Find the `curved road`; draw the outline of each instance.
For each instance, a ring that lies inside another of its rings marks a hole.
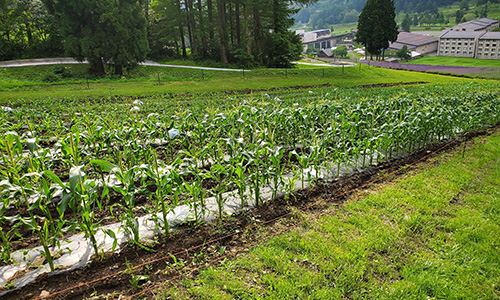
[[[72,58],[44,58],[40,59],[34,59],[16,60],[6,61],[0,62],[0,67],[7,68],[16,67],[39,66],[45,65],[68,64],[78,64],[87,63],[87,61],[80,62]],[[238,69],[220,68],[200,67],[196,66],[174,65],[162,64],[147,60],[147,61],[138,64],[140,65],[161,67],[182,68],[188,69],[209,70],[222,71],[243,72],[247,72],[250,70]]]

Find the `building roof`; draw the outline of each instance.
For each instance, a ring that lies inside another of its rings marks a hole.
[[[333,56],[332,55],[332,49],[328,48],[326,49],[322,49],[320,52],[329,57]]]
[[[409,50],[413,50],[420,46],[438,42],[439,38],[418,34],[400,31],[397,40],[389,45],[390,49],[400,50],[406,45]]]
[[[396,41],[396,42],[390,44],[389,48],[392,49],[397,50],[401,50],[405,45],[410,50],[416,49],[417,46],[400,43]]]
[[[416,46],[416,47],[436,42],[438,42],[439,38],[414,33],[404,32],[399,32],[398,37],[396,41],[396,43],[405,44],[408,46]]]
[[[481,35],[480,40],[487,39],[491,39],[500,40],[500,32],[489,32],[485,33],[482,37]]]
[[[312,44],[325,41],[331,40],[336,38],[337,37],[327,36],[329,37],[324,37],[309,41],[304,41],[303,44]]]
[[[442,34],[440,38],[442,39],[453,38],[465,38],[474,39],[483,33],[484,32],[474,31],[448,31],[443,34]]]
[[[459,30],[464,29],[472,31],[480,31],[485,29],[490,26],[496,24],[494,23],[499,23],[499,21],[494,19],[486,18],[481,18],[459,24],[451,28],[451,30]]]

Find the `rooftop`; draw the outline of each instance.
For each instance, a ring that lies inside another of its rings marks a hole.
[[[391,49],[400,50],[405,46],[410,50],[412,50],[416,48],[416,46],[404,44],[402,43],[398,43],[397,41],[395,42],[390,44],[389,48]]]
[[[398,37],[395,43],[405,44],[408,46],[416,46],[416,47],[436,42],[438,42],[439,38],[437,37],[432,37],[424,35],[414,33],[404,32],[399,32]]]
[[[483,33],[484,32],[476,31],[448,31],[443,34],[442,34],[440,38],[442,39],[451,38],[463,38],[474,39]]]
[[[459,24],[451,28],[451,30],[455,31],[459,31],[463,29],[469,30],[472,31],[479,31],[485,29],[490,26],[496,24],[494,23],[499,23],[499,21],[494,19],[486,18],[481,18]]]
[[[491,39],[500,40],[500,32],[488,32],[479,38],[481,39],[479,40],[487,39]]]

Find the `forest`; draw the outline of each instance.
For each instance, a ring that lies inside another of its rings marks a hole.
[[[304,24],[308,23],[312,29],[328,28],[328,25],[357,22],[360,13],[367,0],[321,0],[301,10],[293,16],[296,22]],[[412,24],[445,24],[446,20],[443,15],[438,12],[438,8],[455,4],[457,0],[438,0],[434,1],[426,0],[395,0],[394,3],[396,13],[412,14]],[[465,0],[460,2],[457,8],[458,13],[468,10],[469,6],[491,4],[499,3],[499,0]],[[461,21],[465,14],[462,14],[458,21]],[[478,12],[480,17],[485,12]],[[481,9],[488,9],[483,7]]]
[[[81,60],[86,57],[95,73],[103,72],[103,64],[111,62],[115,67],[114,72],[120,74],[125,69],[146,58],[156,59],[170,57],[191,57],[197,59],[208,59],[218,61],[224,64],[232,63],[244,67],[264,66],[269,67],[290,67],[290,61],[297,58],[302,49],[300,38],[288,30],[294,21],[291,16],[304,6],[313,2],[309,0],[160,0],[151,1],[147,0],[93,1],[11,0],[0,0],[0,60],[40,57],[50,57],[68,55]]]

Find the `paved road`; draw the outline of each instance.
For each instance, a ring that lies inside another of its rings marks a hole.
[[[341,66],[348,67],[352,67],[357,65],[352,63],[346,62],[341,62],[337,61],[336,64],[320,63],[299,62],[295,62],[293,63],[304,65],[314,66],[333,67],[343,67]]]
[[[0,62],[0,67],[7,68],[15,67],[38,66],[46,65],[69,64],[78,64],[87,63],[87,61],[80,62],[75,60],[72,58],[43,58],[41,59],[32,59],[18,60],[6,61]],[[242,72],[248,72],[249,70],[240,69],[218,68],[202,67],[194,66],[176,65],[160,64],[153,61],[146,61],[138,64],[140,65],[161,67],[182,68],[188,69],[209,70],[221,71]]]

